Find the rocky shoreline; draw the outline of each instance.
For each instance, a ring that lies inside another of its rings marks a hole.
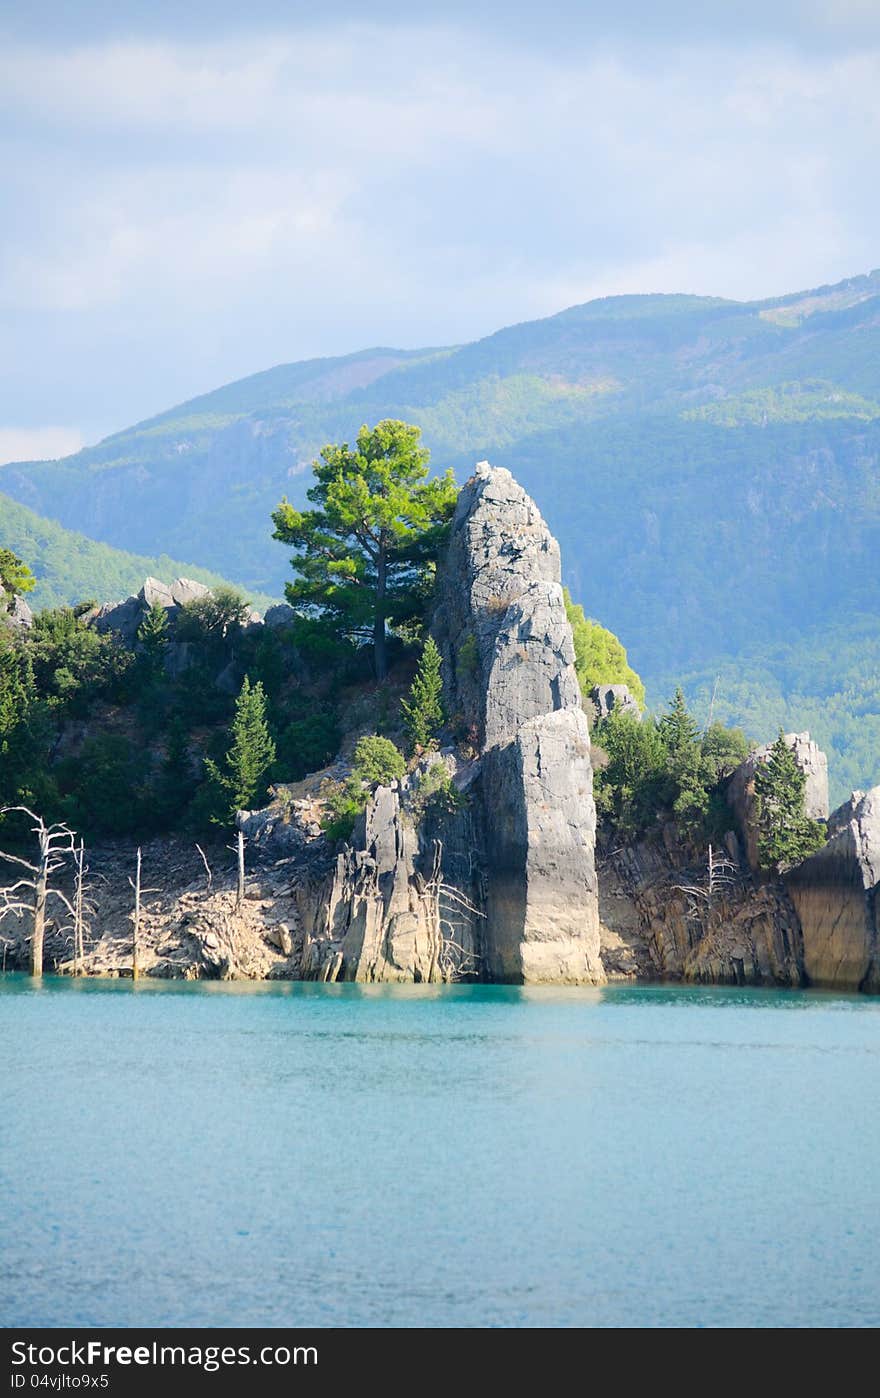
[[[154,977],[441,983],[460,980],[599,985],[608,980],[662,980],[880,991],[880,787],[858,794],[829,816],[826,759],[806,733],[786,736],[806,780],[807,814],[827,823],[827,844],[781,878],[768,879],[757,866],[753,776],[770,749],[753,752],[727,782],[731,829],[717,847],[696,851],[668,820],[648,837],[614,847],[596,826],[589,722],[583,708],[561,584],[560,551],[535,505],[507,471],[481,463],[460,494],[446,553],[439,566],[432,631],[442,654],[446,713],[453,742],[420,760],[402,780],[374,790],[348,841],[333,845],[320,829],[321,790],[346,770],[343,762],[294,786],[279,786],[266,810],[240,813],[239,826],[246,839],[248,874],[241,890],[230,853],[220,848],[207,858],[182,839],[155,841],[143,848],[148,894],[139,928],[138,973]],[[46,928],[46,967],[95,975],[131,975],[133,955],[129,881],[134,848],[123,843],[90,851],[91,876],[101,890],[81,965],[71,961],[69,937],[62,926]],[[2,928],[5,965],[23,964],[28,928],[8,918]],[[137,627],[137,600],[95,611],[95,625]],[[601,710],[631,703],[621,686],[608,686],[596,697]],[[191,585],[181,584],[161,602],[179,606]]]

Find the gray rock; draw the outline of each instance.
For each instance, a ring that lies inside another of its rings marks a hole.
[[[488,889],[487,960],[491,978],[498,981],[599,983],[604,979],[599,947],[598,889],[595,866],[595,822],[588,722],[579,706],[535,717],[520,726],[512,742],[489,751],[484,757],[481,784],[486,813]]]
[[[591,697],[599,719],[607,718],[614,710],[632,712],[636,717],[641,718],[641,709],[638,701],[631,693],[626,684],[610,684],[594,687],[591,692]]]
[[[171,602],[177,606],[184,606],[191,602],[208,595],[211,590],[200,582],[183,578],[179,578],[172,583],[170,589]],[[163,601],[162,605],[167,605]]]
[[[474,729],[480,746],[489,747],[511,740],[519,725],[537,715],[580,705],[571,632],[565,613],[559,550],[535,504],[506,469],[494,468],[483,462],[460,492],[447,551],[438,574],[438,605],[433,629],[443,656],[447,711]]]
[[[119,602],[103,604],[86,615],[85,620],[101,633],[116,633],[126,644],[134,645],[139,627],[143,619],[144,611],[142,600],[138,597],[132,596]]]
[[[9,595],[0,587],[0,624],[19,629],[30,629],[33,624],[33,614],[29,606],[22,596],[16,595],[12,598],[11,605]]]
[[[731,776],[727,789],[727,799],[735,814],[745,846],[748,863],[753,870],[759,869],[755,807],[754,777],[757,767],[767,761],[773,744],[768,742],[750,754]],[[826,820],[829,812],[827,757],[810,737],[809,732],[785,734],[785,738],[806,778],[805,795],[805,813],[813,819]]]
[[[264,625],[270,628],[274,628],[289,625],[296,615],[295,609],[286,603],[280,603],[267,608],[263,618]]]
[[[787,874],[785,881],[798,914],[803,934],[805,970],[812,984],[842,989],[880,992],[880,786],[865,793],[857,792],[829,820],[830,837],[825,846]]]
[[[138,595],[145,610],[157,604],[168,610],[172,609],[175,605],[175,601],[171,587],[152,577],[147,577]]]

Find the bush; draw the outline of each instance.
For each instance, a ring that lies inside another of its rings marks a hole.
[[[358,815],[365,809],[372,790],[379,785],[388,785],[392,781],[402,778],[406,770],[405,758],[390,740],[374,734],[363,737],[359,740],[355,749],[351,776],[333,789],[327,799],[327,814],[321,826],[331,840],[348,839]]]
[[[373,734],[361,738],[356,745],[353,761],[353,776],[371,787],[378,785],[388,785],[392,781],[404,777],[406,765],[403,755],[392,741],[379,735]]]

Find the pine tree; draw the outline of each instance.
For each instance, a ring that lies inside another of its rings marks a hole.
[[[668,706],[669,712],[663,715],[659,723],[659,733],[670,755],[679,756],[686,754],[697,745],[699,729],[696,722],[688,710],[683,692],[679,685]]]
[[[375,675],[381,682],[387,674],[386,626],[402,626],[422,614],[433,563],[455,506],[457,491],[450,471],[440,478],[428,479],[428,451],[420,445],[420,428],[397,420],[384,420],[372,429],[363,426],[353,447],[346,443],[325,446],[313,466],[316,482],[306,493],[316,509],[300,511],[284,499],[273,514],[274,537],[297,549],[291,561],[298,579],[285,587],[289,603],[322,618],[331,632],[357,641],[372,640]]]
[[[433,638],[429,637],[425,643],[416,673],[409,694],[409,699],[401,702],[405,728],[409,739],[410,754],[432,747],[444,718],[442,702],[441,654]]]
[[[167,610],[158,602],[154,602],[146,613],[138,629],[137,635],[148,667],[152,674],[157,674],[161,670],[164,653],[169,641],[169,627]]]
[[[758,765],[754,778],[759,861],[762,867],[780,872],[800,862],[824,843],[824,832],[821,824],[805,815],[804,805],[806,778],[781,730],[766,760]]]
[[[210,758],[206,760],[206,771],[222,802],[222,814],[217,816],[217,823],[231,823],[237,811],[250,808],[265,795],[265,777],[275,759],[276,751],[266,716],[266,699],[262,684],[258,682],[252,686],[246,675],[236,703],[235,713],[230,729],[230,744],[224,759],[224,771]]]
[[[4,605],[6,611],[11,613],[14,608],[16,596],[32,591],[36,584],[36,580],[29,567],[10,549],[3,547],[0,551],[0,604]]]

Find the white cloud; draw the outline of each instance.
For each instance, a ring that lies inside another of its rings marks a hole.
[[[34,428],[0,427],[0,465],[16,461],[55,459],[71,454],[81,449],[85,444],[79,431],[75,428],[50,426]]]
[[[80,391],[90,422],[107,378],[102,367],[124,347],[129,381],[143,385],[142,409],[115,409],[113,422],[273,362],[383,343],[419,344],[457,341],[603,293],[683,289],[743,297],[780,293],[858,272],[879,261],[872,240],[880,218],[880,190],[871,178],[880,126],[880,51],[823,53],[752,44],[605,46],[552,52],[453,28],[340,28],[208,44],[121,42],[57,49],[33,45],[0,52],[0,108],[5,106],[7,214],[0,243],[0,309],[15,320],[16,365],[0,347],[0,366],[10,383],[43,374],[58,346],[90,342],[90,356],[69,366],[70,396],[57,406],[57,387],[33,412],[74,415],[69,405]]]

